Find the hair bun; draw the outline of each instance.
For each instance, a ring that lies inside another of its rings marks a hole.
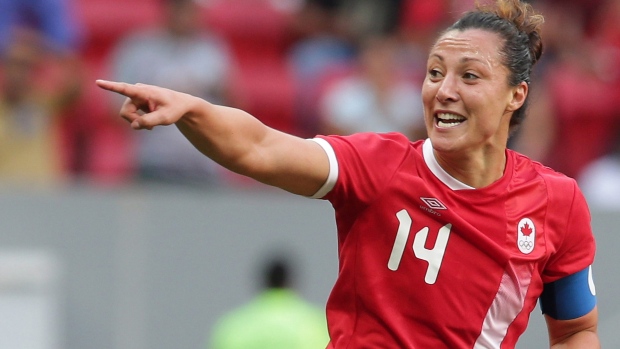
[[[517,29],[529,37],[529,47],[532,60],[533,65],[541,58],[543,47],[541,32],[544,21],[544,17],[539,13],[537,13],[529,3],[525,3],[519,0],[497,0],[495,6],[491,8],[489,7],[490,12],[494,12],[498,16],[514,24]]]

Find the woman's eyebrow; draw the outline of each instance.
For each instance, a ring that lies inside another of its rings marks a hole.
[[[477,57],[473,57],[465,56],[467,57],[463,57],[460,59],[460,63],[465,63],[471,61],[476,61],[485,64],[485,65],[489,63]],[[440,61],[444,61],[444,57],[441,55],[437,53],[433,53],[428,57],[430,58],[434,57],[440,60]]]

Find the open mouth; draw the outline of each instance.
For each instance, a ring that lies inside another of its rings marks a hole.
[[[457,126],[466,121],[466,118],[459,115],[454,114],[450,113],[437,113],[435,117],[436,123],[437,126],[441,128],[449,128]]]

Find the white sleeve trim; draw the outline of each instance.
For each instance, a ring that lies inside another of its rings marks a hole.
[[[319,199],[322,198],[330,192],[334,187],[338,178],[338,172],[339,172],[337,159],[334,151],[331,145],[326,140],[319,138],[309,139],[320,145],[326,153],[328,157],[329,163],[329,171],[328,176],[325,182],[322,186],[311,198]]]

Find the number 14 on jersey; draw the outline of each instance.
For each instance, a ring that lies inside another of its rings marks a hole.
[[[424,227],[415,234],[413,245],[413,251],[416,258],[429,262],[425,277],[426,284],[435,284],[441,265],[447,245],[451,229],[451,224],[445,224],[439,231],[434,247],[430,250],[425,247],[426,241],[428,237],[429,227]],[[399,222],[399,226],[388,263],[388,268],[393,271],[397,270],[402,259],[410,232],[412,220],[407,211],[403,209],[396,214]]]

